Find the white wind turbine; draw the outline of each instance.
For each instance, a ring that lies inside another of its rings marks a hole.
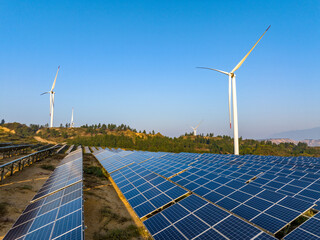
[[[194,132],[194,136],[198,135],[197,134],[197,129],[200,125],[202,122],[202,120],[196,127],[192,127],[191,125],[191,129],[192,128]]]
[[[74,127],[74,123],[73,116],[74,109],[72,107],[72,114],[71,119],[70,128],[73,128]]]
[[[200,68],[207,69],[219,72],[225,74],[229,76],[229,113],[230,129],[231,127],[231,93],[232,95],[232,100],[233,118],[234,138],[234,153],[235,155],[239,155],[239,150],[238,129],[238,118],[237,107],[236,86],[236,76],[234,72],[240,67],[249,55],[251,52],[256,46],[261,39],[268,30],[271,27],[269,26],[258,40],[250,50],[244,57],[234,68],[231,72],[227,72],[216,69],[204,67],[197,67]]]
[[[57,77],[59,70],[60,66],[58,66],[58,70],[57,70],[56,74],[51,90],[48,92],[45,92],[40,95],[48,94],[49,93],[50,95],[50,128],[54,127],[53,126],[53,122],[54,108],[54,98],[55,92],[53,91],[55,86]]]

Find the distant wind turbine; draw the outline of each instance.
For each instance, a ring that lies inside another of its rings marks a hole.
[[[207,69],[219,72],[229,76],[229,115],[230,129],[231,127],[231,93],[232,95],[232,100],[233,118],[234,138],[234,153],[235,155],[239,155],[239,151],[238,132],[238,118],[237,107],[236,86],[236,76],[234,72],[241,66],[252,51],[256,46],[261,39],[268,30],[271,27],[269,26],[258,40],[250,50],[244,57],[234,68],[231,72],[227,72],[216,69],[204,67],[197,67],[200,68]]]
[[[48,92],[45,92],[40,95],[48,94],[49,93],[50,95],[50,128],[54,127],[53,126],[53,122],[54,108],[54,98],[55,92],[53,91],[55,86],[57,77],[59,70],[60,66],[58,66],[58,70],[57,70],[56,74],[51,90]]]
[[[194,136],[198,135],[197,134],[197,129],[200,125],[202,122],[202,120],[196,127],[192,127],[191,125],[191,129],[192,128],[194,132]]]
[[[70,128],[73,128],[74,127],[74,123],[73,116],[74,109],[72,107],[72,114],[71,119]]]

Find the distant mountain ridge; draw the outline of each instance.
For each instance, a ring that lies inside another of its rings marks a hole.
[[[307,145],[312,147],[316,147],[320,146],[320,139],[316,140],[312,139],[298,140],[294,140],[287,138],[275,138],[271,139],[265,139],[272,142],[273,143],[277,144],[289,142],[287,143],[293,143],[297,145],[300,142],[306,143]]]
[[[271,135],[267,138],[274,139],[289,139],[297,141],[313,140],[319,140],[320,138],[320,127],[317,127],[308,129],[300,130],[296,130],[283,132]],[[310,141],[311,144],[312,141]]]

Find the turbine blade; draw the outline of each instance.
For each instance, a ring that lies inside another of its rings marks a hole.
[[[224,74],[229,75],[229,73],[221,70],[211,68],[205,67],[196,67],[198,68],[211,70],[219,72]]]
[[[201,122],[194,128],[197,129],[203,121],[202,119]]]
[[[45,92],[43,93],[39,95],[49,94],[48,93],[50,92]]]
[[[58,66],[58,70],[57,70],[56,74],[53,85],[52,86],[51,91],[53,91],[55,86],[57,77],[60,67],[61,66]]]
[[[230,130],[231,128],[231,76],[229,76],[229,116]]]
[[[270,25],[265,31],[254,45],[250,50],[245,56],[236,66],[231,72],[232,73],[234,73],[243,63],[252,51],[256,46],[261,39],[269,29],[272,26]]]

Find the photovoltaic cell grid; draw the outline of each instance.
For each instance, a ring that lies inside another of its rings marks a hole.
[[[82,149],[78,149],[74,153],[67,155],[65,159],[67,163],[60,162],[62,163],[55,170],[46,183],[45,182],[46,188],[42,188],[37,194],[36,196],[42,196],[37,198],[29,204],[4,238],[4,240],[21,239],[79,239],[83,239],[83,206],[82,163]],[[67,181],[67,184],[64,184],[64,188],[57,191],[51,191],[56,186],[60,186],[55,179],[63,179],[59,177],[66,174],[65,170],[70,169],[69,175],[72,176],[78,171],[77,167],[80,160],[81,162],[80,181],[76,183]],[[48,188],[50,191],[42,190]],[[76,159],[74,160],[70,162],[70,159]],[[70,168],[70,166],[76,168],[74,169]]]
[[[137,214],[141,218],[142,218],[167,204],[184,195],[188,192],[187,191],[150,171],[139,165],[135,163],[111,174],[112,178]]]
[[[238,158],[237,162],[241,162],[241,168],[232,165],[235,161],[226,160],[226,157],[218,158],[217,162],[212,163],[209,161],[202,162],[200,161],[193,166],[202,165],[200,168],[205,169],[212,169],[212,171],[222,176],[230,177],[236,179],[247,181],[254,177],[258,177],[253,181],[250,184],[287,195],[317,204],[319,203],[320,193],[320,185],[319,174],[308,173],[295,170],[289,170],[292,166],[285,165],[281,168],[274,163],[263,164],[259,164],[259,159],[253,164],[252,156],[249,157],[245,156],[237,156]],[[251,159],[245,162],[246,158]],[[243,159],[242,163],[239,159]],[[270,158],[269,156],[265,158]]]
[[[312,207],[313,203],[308,202],[268,190],[247,184],[243,181],[235,180],[231,178],[224,177],[202,169],[193,168],[171,179],[193,192],[224,208],[245,219],[274,234],[280,230],[303,213]]]
[[[153,158],[145,162],[141,163],[141,167],[142,166],[150,170],[167,178],[169,178],[180,172],[190,168],[187,164],[183,163],[182,164],[183,160],[189,160],[190,158],[174,155],[166,155],[166,156],[158,158]]]
[[[295,240],[302,239],[302,236],[304,239],[308,239],[312,240],[316,239],[320,239],[320,231],[319,233],[320,225],[320,215],[319,213],[317,214],[305,222],[300,226],[287,235],[284,239],[289,240]]]
[[[35,201],[40,198],[59,190],[63,188],[83,180],[82,179],[82,174],[83,169],[82,162],[82,156],[80,159],[74,160],[66,163],[57,167],[45,183],[31,201]],[[75,150],[81,152],[78,154],[82,154],[81,149],[79,150]]]
[[[145,153],[139,152],[129,152],[123,151],[116,153],[112,153],[112,155],[110,154],[111,150],[106,150],[104,151],[108,153],[103,153],[94,154],[95,156],[109,173],[111,173],[120,169],[133,163],[140,163],[152,158],[152,156],[144,154]]]
[[[221,209],[195,195],[190,195],[190,196],[175,204],[146,220],[144,224],[147,228],[155,240],[174,239],[206,239],[232,239],[236,240],[243,239],[276,239],[265,233],[259,229]]]
[[[223,176],[229,176],[235,179],[241,177],[245,180],[250,180],[250,175],[243,175],[244,171],[258,174],[258,178],[252,182],[252,184],[267,189],[278,192],[304,200],[316,203],[320,197],[320,183],[318,170],[310,172],[306,169],[297,168],[291,165],[284,165],[284,161],[279,161],[283,164],[279,164],[275,159],[284,157],[262,156],[238,156],[237,162],[241,163],[241,168],[237,168],[230,163],[235,161],[231,161],[225,157],[215,156],[219,160],[214,163],[215,171],[216,172]],[[208,161],[206,165],[212,168],[212,163]],[[313,170],[317,169],[318,167],[313,166]],[[316,165],[314,158],[313,160],[313,165]],[[318,162],[320,160],[316,158]]]
[[[101,161],[112,156],[116,154],[116,153],[107,149],[106,150],[102,149],[101,149],[96,153],[95,151],[94,156],[100,161]]]

